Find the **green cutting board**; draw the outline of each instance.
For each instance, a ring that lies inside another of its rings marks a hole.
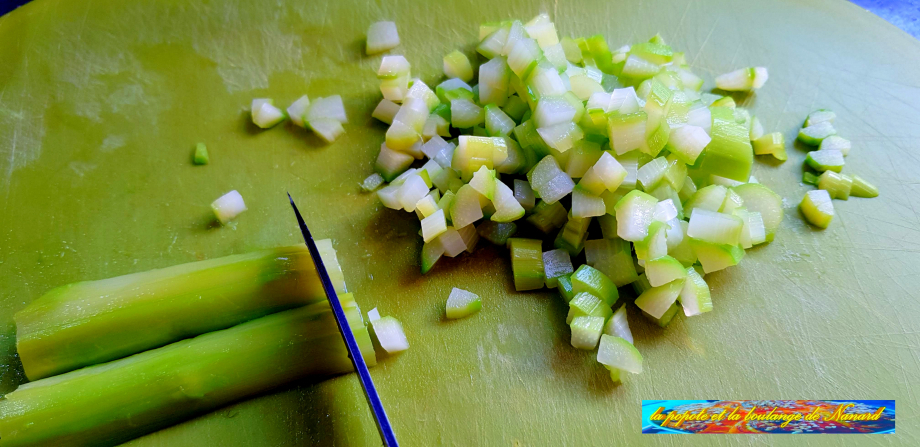
[[[920,79],[920,42],[846,1],[497,2],[237,1],[75,1],[38,0],[0,19],[0,394],[25,381],[15,353],[13,314],[52,287],[79,280],[97,279],[301,241],[284,192],[297,198],[315,235],[333,238],[351,290],[364,310],[376,307],[403,320],[412,349],[398,357],[385,359],[371,371],[402,445],[672,445],[671,437],[640,435],[640,399],[898,399],[900,433],[872,439],[878,445],[915,445],[918,441],[916,386],[920,381],[920,255]],[[637,42],[659,32],[707,79],[740,66],[763,65],[771,70],[767,86],[740,102],[758,116],[768,131],[780,130],[791,142],[806,113],[821,107],[836,110],[838,131],[854,143],[845,169],[878,184],[881,197],[834,202],[838,214],[829,229],[818,232],[804,223],[795,207],[809,187],[800,184],[804,149],[792,147],[784,165],[759,158],[753,174],[783,196],[787,215],[773,243],[750,250],[741,265],[707,276],[713,292],[715,311],[659,329],[632,310],[630,322],[647,371],[614,386],[591,353],[570,348],[563,301],[553,292],[515,293],[506,250],[487,245],[471,255],[442,260],[427,277],[419,276],[416,215],[384,209],[373,195],[359,193],[358,183],[370,173],[386,127],[369,116],[380,97],[375,73],[380,57],[363,56],[363,33],[374,20],[395,19],[403,43],[393,52],[406,55],[423,81],[439,82],[442,56],[458,46],[471,54],[480,21],[531,17],[542,10],[551,13],[562,36],[604,33],[612,45]],[[296,384],[133,441],[134,446],[268,445],[372,445],[380,442],[355,376],[344,376],[318,384]],[[313,97],[342,94],[349,117],[345,135],[331,146],[288,124],[263,132],[250,124],[246,108],[253,97],[271,97],[283,105],[306,93]],[[443,303],[454,285],[483,296],[483,312],[462,321],[444,322]],[[223,229],[211,225],[209,203],[232,188],[241,192],[250,210]],[[801,437],[695,437],[683,441],[695,445],[801,445]],[[863,437],[807,437],[813,445],[866,445]],[[206,142],[213,162],[205,167],[190,164],[196,142]]]

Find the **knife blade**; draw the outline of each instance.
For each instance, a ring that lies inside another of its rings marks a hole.
[[[341,333],[354,368],[358,375],[366,397],[375,419],[384,447],[397,447],[398,444],[384,408],[371,377],[356,340],[352,332],[340,302],[313,238],[291,195],[288,193],[289,200],[297,219],[301,231],[312,258],[325,292],[329,300],[338,327]]]

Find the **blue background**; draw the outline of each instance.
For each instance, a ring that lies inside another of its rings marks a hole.
[[[910,34],[916,38],[920,38],[920,0],[851,0],[856,4],[872,12]]]
[[[920,0],[851,0],[856,4],[872,12],[910,34],[916,38],[920,38],[920,4]],[[29,1],[27,0],[0,0],[0,16]]]

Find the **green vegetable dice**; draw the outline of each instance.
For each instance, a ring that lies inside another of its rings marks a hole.
[[[589,293],[603,300],[609,307],[613,307],[618,299],[618,291],[615,284],[604,274],[598,270],[588,265],[582,265],[572,274],[571,278],[573,290],[576,295],[583,292]]]

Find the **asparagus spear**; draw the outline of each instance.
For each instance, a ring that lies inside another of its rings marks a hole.
[[[272,313],[326,299],[306,246],[279,248],[181,265],[103,280],[76,283],[53,289],[16,314],[14,318],[17,326],[17,348],[28,379],[34,380],[117,359],[186,338],[221,329]]]
[[[0,400],[0,437],[5,447],[27,445],[84,446],[114,445],[300,378],[317,379],[353,370],[328,301],[321,302],[267,316],[223,330],[206,334],[111,362],[24,384]],[[372,343],[352,294],[343,294],[339,297],[368,366],[376,363]]]

